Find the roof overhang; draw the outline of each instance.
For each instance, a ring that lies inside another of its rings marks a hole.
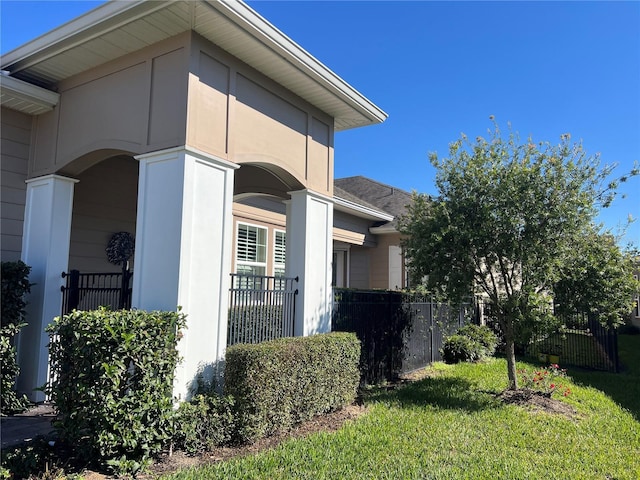
[[[52,110],[59,103],[59,94],[31,84],[27,82],[2,74],[0,77],[0,104],[5,107],[32,115],[38,115]]]
[[[111,1],[65,24],[2,56],[1,67],[13,76],[35,84],[50,88],[65,79],[119,57],[187,31],[192,30],[285,87],[335,119],[335,130],[341,130],[380,123],[386,119],[387,114],[243,2],[239,0]]]
[[[390,234],[399,233],[397,229],[391,222],[386,224],[375,227],[370,227],[369,230],[370,233],[378,235]]]
[[[377,221],[385,221],[389,222],[393,220],[393,216],[384,212],[367,207],[336,196],[334,195],[333,199],[334,203],[334,208],[335,210],[344,212],[360,218]]]

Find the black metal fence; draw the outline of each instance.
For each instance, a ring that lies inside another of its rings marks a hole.
[[[232,284],[230,295],[227,341],[227,346],[239,343],[256,343],[294,335],[295,305],[295,298],[298,293],[297,287],[298,277],[294,278],[237,274],[231,274]]]
[[[477,318],[475,306],[471,303],[456,307],[426,299],[409,295],[401,292],[355,290],[334,288],[334,306],[332,320],[332,330],[355,332],[362,344],[361,369],[364,383],[372,384],[387,380],[394,380],[400,374],[416,370],[441,359],[440,350],[444,337],[469,321]]]
[[[81,273],[76,269],[69,272],[63,272],[61,277],[66,279],[66,285],[61,287],[63,297],[62,308],[62,316],[74,310],[94,310],[101,306],[109,307],[115,309],[131,309],[131,290],[130,283],[133,273],[128,270],[118,273]]]
[[[548,332],[535,335],[525,351],[530,356],[537,357],[541,362],[550,363],[557,363],[563,366],[569,365],[613,372],[619,371],[617,330],[602,325],[594,315],[577,314],[570,317],[560,319],[561,326]]]

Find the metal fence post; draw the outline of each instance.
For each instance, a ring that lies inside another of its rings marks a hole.
[[[63,309],[62,314],[65,315],[78,308],[80,296],[79,293],[79,286],[80,272],[77,270],[72,270],[68,273],[63,272],[62,276],[63,278],[67,277],[67,286],[66,286],[63,299],[67,299],[65,303],[63,300]]]

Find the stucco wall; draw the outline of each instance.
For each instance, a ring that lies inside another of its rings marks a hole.
[[[193,33],[189,85],[189,96],[187,141],[189,145],[206,152],[237,163],[249,163],[275,166],[295,177],[300,184],[320,193],[331,194],[333,187],[333,119],[253,69],[197,35]]]
[[[0,145],[1,161],[1,181],[0,212],[2,228],[1,233],[1,261],[14,261],[20,259],[26,192],[25,180],[27,179],[32,117],[12,110],[2,108],[0,115],[1,124],[0,131],[1,141]]]
[[[53,173],[75,176],[92,165],[117,154],[141,154],[186,145],[231,162],[257,164],[288,175],[295,179],[295,190],[301,186],[331,196],[333,187],[333,119],[324,113],[193,32],[187,32],[130,54],[61,82],[56,88],[60,94],[59,105],[54,111],[37,117],[35,146],[29,172],[30,177]]]
[[[75,186],[70,245],[69,269],[77,269],[83,272],[119,272],[121,267],[109,263],[106,257],[105,249],[112,235],[117,232],[124,231],[131,233],[135,236],[138,180],[138,161],[127,157],[113,157],[94,166],[77,176],[79,181]],[[130,264],[133,268],[133,257]]]
[[[36,143],[29,173],[31,177],[58,172],[72,176],[76,175],[93,164],[120,152],[139,154],[185,144],[186,119],[187,71],[189,46],[189,34],[182,34],[78,75],[62,82],[56,87],[61,96],[58,107],[52,112],[39,116],[36,123]]]

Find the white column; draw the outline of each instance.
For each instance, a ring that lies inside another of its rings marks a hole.
[[[74,186],[77,180],[56,175],[49,175],[25,181],[27,186],[21,260],[31,267],[29,281],[33,284],[27,300],[27,325],[20,333],[18,343],[18,359],[21,370],[16,389],[27,394],[32,401],[44,401],[44,393],[32,391],[44,385],[48,379],[48,335],[43,329],[52,322],[53,318],[61,314],[62,300],[61,288],[64,282],[60,274],[68,269],[69,250]]]
[[[296,315],[294,331],[295,336],[305,336],[331,331],[331,308],[332,302],[331,274],[332,252],[333,201],[329,198],[308,190],[290,192],[291,200],[287,202],[286,277],[299,277],[298,289],[299,293],[296,299]]]
[[[234,170],[237,165],[193,149],[182,147],[137,156],[140,165],[132,307],[146,310],[162,310],[175,311],[179,306],[187,316],[187,328],[179,345],[182,362],[177,370],[174,392],[178,399],[186,398],[199,370],[204,368],[204,375],[210,378],[219,374],[226,346],[232,239],[232,211]]]

